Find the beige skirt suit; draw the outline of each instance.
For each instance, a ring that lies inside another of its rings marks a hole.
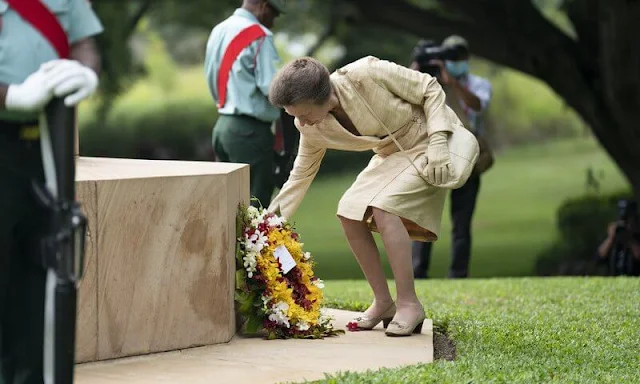
[[[426,151],[430,134],[441,131],[452,132],[456,129],[465,129],[456,115],[445,103],[446,95],[435,77],[368,55],[332,73],[330,78],[341,105],[355,126],[360,135],[354,135],[346,129],[330,114],[318,124],[301,126],[296,119],[295,124],[300,132],[300,142],[297,156],[289,178],[270,205],[268,210],[273,211],[278,208],[284,217],[291,218],[299,206],[319,169],[326,150],[365,151],[371,150],[375,153],[368,165],[357,177],[355,181],[342,197],[338,205],[337,215],[351,220],[368,221],[372,230],[377,231],[370,207],[375,207],[399,216],[413,239],[424,241],[435,241],[438,237],[447,189],[428,184],[399,149],[380,122],[385,124],[421,172],[426,164]]]

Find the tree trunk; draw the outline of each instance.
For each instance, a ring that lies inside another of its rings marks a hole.
[[[577,35],[575,39],[567,35],[546,19],[530,1],[498,0],[457,0],[437,1],[440,7],[420,8],[404,1],[362,0],[350,0],[357,6],[366,22],[394,27],[426,38],[441,39],[455,33],[466,37],[474,54],[534,76],[545,82],[577,112],[591,128],[595,136],[627,178],[636,197],[640,200],[640,125],[636,116],[640,106],[640,1],[616,0],[571,0],[567,10]]]

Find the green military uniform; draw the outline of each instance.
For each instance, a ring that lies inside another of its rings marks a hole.
[[[10,112],[2,108],[0,112],[0,355],[0,384],[43,383],[43,350],[44,304],[46,271],[34,261],[39,252],[37,237],[45,222],[45,212],[38,205],[32,190],[32,179],[44,185],[44,175],[38,131],[38,113]],[[3,85],[20,84],[31,74],[37,71],[41,64],[58,58],[55,50],[41,34],[25,21],[4,1],[0,0],[0,81]],[[102,25],[92,10],[89,0],[41,0],[55,15],[67,33],[70,44],[102,32]]]
[[[280,109],[271,105],[268,100],[268,90],[271,82],[276,73],[280,59],[274,44],[272,31],[262,26],[266,36],[255,41],[240,53],[232,66],[227,85],[227,95],[225,105],[218,109],[219,116],[213,131],[212,140],[217,159],[224,162],[245,163],[250,165],[250,190],[252,197],[257,197],[263,206],[269,206],[275,185],[274,172],[274,136],[271,130],[271,124],[280,117]],[[210,92],[214,100],[219,101],[217,78],[223,56],[232,39],[242,30],[252,25],[259,24],[259,20],[250,12],[238,7],[232,15],[213,29],[207,43],[205,63],[205,73]],[[280,13],[284,13],[284,0],[268,0],[269,4]]]

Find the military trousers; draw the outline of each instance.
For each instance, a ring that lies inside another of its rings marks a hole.
[[[47,215],[45,209],[38,204],[32,188],[32,179],[43,184],[44,180],[40,143],[37,139],[21,137],[25,127],[0,121],[0,384],[20,384],[43,383],[43,343],[46,271],[34,261],[39,255],[38,239],[47,224]],[[32,133],[34,126],[37,131],[37,122],[29,124]]]
[[[245,115],[220,115],[214,127],[212,136],[213,148],[218,161],[249,164],[250,170],[250,189],[251,197],[256,197],[262,206],[266,207],[270,204],[275,187],[274,166],[275,168],[274,143],[275,139],[270,124]],[[252,206],[258,206],[257,202],[252,202]]]

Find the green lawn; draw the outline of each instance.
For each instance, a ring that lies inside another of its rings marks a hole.
[[[436,329],[442,329],[456,342],[456,361],[439,360],[433,363],[359,374],[344,372],[320,382],[331,383],[596,383],[640,383],[640,278],[503,278],[501,279],[438,280],[420,281],[416,285],[429,318],[433,318]],[[325,289],[328,307],[362,310],[370,303],[372,297],[365,281],[328,281]]]
[[[605,173],[603,193],[616,190],[625,186],[622,176],[609,158],[592,139],[578,139],[514,149],[498,154],[495,166],[483,178],[474,223],[471,277],[511,276],[525,276],[533,274],[532,267],[539,251],[552,243],[555,234],[555,211],[564,199],[585,193],[586,168],[590,166]],[[323,279],[358,279],[363,277],[343,235],[341,227],[335,215],[338,200],[354,179],[356,174],[315,179],[297,214],[293,218],[305,244],[306,249],[313,252],[319,264],[315,272]],[[449,202],[445,207],[441,239],[435,244],[430,276],[438,278],[445,276],[449,261],[450,237]],[[390,278],[390,270],[383,257]]]

